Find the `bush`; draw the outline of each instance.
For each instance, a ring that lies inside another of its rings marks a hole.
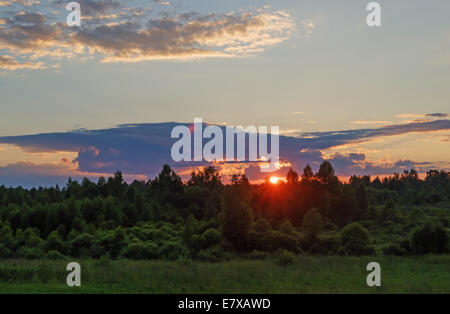
[[[374,249],[369,247],[370,241],[369,233],[364,227],[357,223],[353,223],[344,227],[341,233],[341,244],[344,251],[347,255],[366,255],[374,253]]]
[[[257,233],[261,233],[264,234],[272,230],[272,228],[270,224],[267,220],[263,218],[259,218],[255,223],[254,225],[254,229]]]
[[[19,278],[19,272],[17,268],[16,267],[4,266],[0,266],[0,282],[16,282]]]
[[[213,228],[211,228],[207,230],[201,235],[202,245],[202,247],[206,249],[206,248],[217,245],[222,241],[221,235],[219,231]]]
[[[61,238],[60,234],[55,230],[56,231],[52,231],[47,238],[46,245],[46,247],[48,251],[55,250],[61,252],[65,251],[65,245]]]
[[[306,233],[307,237],[310,238],[316,238],[317,236],[321,231],[323,227],[322,215],[321,215],[317,209],[313,208],[307,212],[303,218],[302,227]]]
[[[392,245],[391,245],[382,249],[384,255],[389,255],[402,256],[407,255],[408,252],[403,248],[398,245],[394,244]]]
[[[280,266],[286,266],[294,264],[296,257],[294,254],[286,250],[282,249],[281,249],[276,252],[276,258],[275,263]]]
[[[39,280],[43,283],[48,283],[52,277],[52,269],[50,265],[46,263],[42,263],[38,265],[37,272],[37,276]]]
[[[412,253],[420,255],[421,254],[426,254],[431,253],[440,254],[449,253],[449,239],[448,232],[441,225],[434,226],[428,223],[426,225],[420,228],[413,231],[410,238],[410,246]]]
[[[94,237],[91,235],[86,233],[82,233],[74,238],[71,242],[70,245],[70,251],[73,256],[87,255],[91,247]]]
[[[127,258],[139,260],[142,259],[153,259],[157,257],[158,253],[158,248],[157,244],[150,242],[135,242],[131,243],[127,246],[122,253],[122,256]]]
[[[197,259],[204,262],[220,262],[223,258],[223,252],[221,248],[219,247],[210,247],[210,248],[200,251],[197,256]]]
[[[292,223],[288,220],[286,220],[286,221],[282,223],[279,229],[280,232],[286,235],[293,236],[295,236],[297,233],[292,225]]]
[[[285,234],[278,231],[270,231],[266,235],[259,239],[257,246],[259,250],[273,252],[280,248],[283,249],[294,252],[298,251],[298,244],[297,239],[291,236]]]
[[[160,246],[158,252],[158,257],[170,260],[176,260],[182,256],[188,256],[188,252],[186,248],[180,243],[179,242],[167,241]]]
[[[39,259],[44,258],[44,253],[42,249],[35,247],[36,248],[22,247],[17,251],[15,255],[19,258],[32,259]]]
[[[315,255],[335,255],[339,246],[339,239],[330,237],[331,238],[326,238],[320,239],[314,244],[312,246],[309,250],[309,253]]]
[[[5,245],[0,243],[0,259],[5,259],[10,258],[12,257],[12,253]]]
[[[94,258],[99,258],[107,254],[106,248],[102,245],[98,243],[95,243],[91,248],[89,251],[89,255]]]
[[[57,260],[62,260],[66,259],[66,256],[65,256],[58,251],[56,250],[51,250],[47,253],[47,257],[48,259]]]
[[[249,255],[249,258],[253,260],[265,260],[267,258],[268,254],[269,253],[257,250],[253,250]]]

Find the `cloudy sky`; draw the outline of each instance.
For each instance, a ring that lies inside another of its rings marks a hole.
[[[82,18],[81,27],[66,26],[66,6],[70,0],[0,0],[0,184],[25,186],[63,184],[68,176],[94,178],[121,169],[128,179],[148,178],[156,174],[163,163],[170,162],[171,129],[180,123],[191,123],[196,116],[211,124],[279,126],[283,136],[280,141],[282,164],[278,175],[283,175],[290,166],[300,171],[308,162],[316,169],[323,159],[331,160],[340,176],[359,174],[384,175],[414,167],[422,172],[434,168],[450,170],[450,19],[450,2],[445,0],[412,0],[380,1],[382,12],[382,27],[370,28],[366,23],[366,5],[371,1],[233,0],[79,0]],[[246,173],[254,179],[262,178],[256,165],[228,163],[220,166],[224,175],[236,172]],[[173,164],[181,173],[193,164]]]

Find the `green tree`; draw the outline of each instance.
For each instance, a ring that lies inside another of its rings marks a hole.
[[[322,216],[316,208],[312,208],[312,209],[308,211],[305,215],[303,220],[302,225],[303,230],[305,230],[307,238],[312,239],[316,239],[318,234],[322,231],[323,225]]]
[[[228,241],[238,250],[245,250],[247,247],[248,237],[252,224],[252,211],[246,200],[240,198],[234,192],[235,188],[231,187],[223,193],[221,204],[221,227],[224,238]]]

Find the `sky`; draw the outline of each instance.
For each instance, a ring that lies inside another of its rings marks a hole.
[[[300,172],[308,162],[316,170],[322,160],[330,160],[341,177],[356,174],[385,175],[411,168],[424,172],[431,168],[450,170],[450,18],[450,2],[445,0],[415,0],[377,1],[381,7],[381,27],[369,27],[366,22],[368,1],[258,0],[192,0],[188,1],[156,0],[79,0],[82,18],[80,27],[69,27],[66,22],[68,0],[0,0],[0,184],[29,186],[63,184],[69,176],[76,178],[106,175],[121,169],[127,179],[147,179],[157,174],[163,163],[169,163],[181,173],[188,173],[192,167],[205,164],[175,164],[170,157],[170,132],[175,125],[192,123],[198,116],[211,125],[278,126],[283,136],[280,140],[281,176],[291,167]],[[245,173],[255,180],[264,177],[253,164],[218,164],[224,176],[236,172]]]

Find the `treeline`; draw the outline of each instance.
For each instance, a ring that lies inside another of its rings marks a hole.
[[[353,176],[347,185],[339,181],[331,164],[325,160],[315,174],[307,164],[301,176],[290,169],[285,182],[272,185],[269,181],[258,185],[250,184],[245,176],[233,176],[231,184],[224,185],[215,167],[208,167],[193,173],[188,181],[183,183],[180,177],[166,164],[156,179],[126,183],[119,171],[107,179],[101,178],[95,183],[86,178],[79,182],[70,179],[65,187],[37,188],[28,189],[0,187],[0,258],[61,258],[65,256],[98,258],[104,256],[115,258],[150,259],[157,258],[168,259],[191,258],[216,262],[233,254],[242,254],[257,258],[282,250],[300,254],[357,255],[378,253],[379,249],[367,230],[372,226],[382,225],[392,229],[396,225],[404,225],[409,234],[397,242],[387,241],[381,251],[387,254],[404,255],[408,254],[449,253],[448,229],[449,221],[448,209],[443,215],[431,216],[417,207],[443,205],[448,207],[450,196],[449,172],[430,170],[424,180],[419,179],[417,172],[413,170],[382,179],[365,176]]]

